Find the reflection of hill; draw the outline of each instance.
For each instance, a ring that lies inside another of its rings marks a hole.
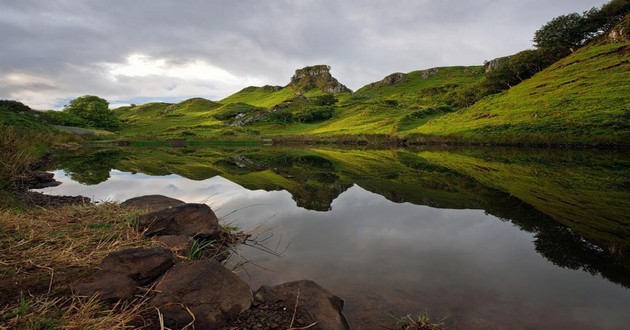
[[[69,169],[74,177],[105,180],[109,168],[152,175],[176,174],[195,180],[201,180],[219,175],[250,190],[285,190],[290,192],[299,207],[320,211],[329,210],[334,199],[354,184],[398,203],[404,202],[441,208],[460,209],[464,208],[481,209],[502,219],[510,221],[522,229],[535,234],[537,251],[559,266],[601,274],[612,281],[630,287],[630,223],[626,214],[630,209],[630,161],[624,155],[583,151],[518,151],[481,149],[438,151],[391,150],[303,149],[247,148],[227,149],[205,148],[124,148],[116,151],[100,151],[92,155],[65,156],[60,167]]]

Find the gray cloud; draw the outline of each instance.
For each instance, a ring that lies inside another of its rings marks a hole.
[[[158,97],[157,92],[164,92],[164,98],[182,98],[197,96],[218,99],[247,86],[234,82],[222,86],[222,80],[208,77],[207,81],[183,81],[166,76],[124,77],[113,81],[106,64],[125,64],[131,54],[140,54],[166,61],[166,65],[183,65],[201,60],[208,64],[225,70],[243,82],[260,81],[266,84],[285,85],[295,69],[307,65],[328,63],[340,81],[355,89],[395,71],[409,71],[447,65],[471,65],[531,47],[531,39],[535,30],[555,16],[602,5],[602,0],[566,0],[550,2],[545,0],[463,0],[431,1],[426,0],[366,1],[218,1],[64,1],[24,0],[0,2],[0,98],[18,99],[34,107],[56,107],[65,100],[87,93],[103,96],[112,102],[137,98]],[[169,91],[173,85],[181,88]]]

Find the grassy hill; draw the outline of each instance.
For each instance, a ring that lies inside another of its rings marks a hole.
[[[330,76],[327,66],[315,66],[298,70],[287,86],[248,87],[218,102],[197,98],[175,104],[153,103],[132,107],[125,107],[115,110],[124,123],[120,133],[123,138],[180,138],[257,139],[264,136],[276,138],[293,139],[301,136],[318,139],[333,139],[371,135],[381,135],[390,138],[405,137],[413,141],[500,143],[583,144],[599,143],[608,144],[626,144],[630,137],[630,42],[589,46],[581,49],[528,79],[504,92],[486,97],[470,107],[458,110],[448,105],[448,96],[462,88],[473,86],[487,77],[481,66],[463,67],[446,67],[390,75],[381,81],[370,84],[352,93]],[[320,97],[334,95],[333,103],[319,104]]]
[[[431,120],[407,133],[417,133],[428,136],[441,136],[457,140],[479,141],[559,143],[618,143],[630,140],[630,42],[591,46],[581,49],[518,85],[505,92],[485,98],[468,108]]]

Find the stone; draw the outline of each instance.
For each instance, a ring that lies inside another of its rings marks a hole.
[[[208,205],[204,204],[191,204],[180,205],[146,214],[139,217],[138,225],[140,230],[145,230],[145,234],[149,236],[162,235],[185,235],[198,238],[210,238],[219,234],[220,230],[217,217]]]
[[[244,311],[249,309],[253,300],[252,293],[248,285],[235,274],[213,259],[202,259],[178,264],[168,271],[156,286],[157,295],[150,301],[150,305],[159,309],[169,327],[181,327],[193,321],[191,312],[194,316],[194,329],[217,329],[224,325],[228,319],[234,318]]]
[[[120,273],[130,278],[139,285],[145,285],[152,282],[164,273],[175,264],[175,257],[169,249],[157,247],[148,249],[144,248],[131,248],[118,251],[111,253],[102,260],[97,269],[106,272]]]
[[[96,295],[102,300],[113,303],[122,300],[131,298],[137,289],[136,283],[130,278],[121,273],[111,272],[103,272],[97,271],[93,276],[83,279],[79,282],[72,285],[72,289],[76,294],[90,297]]]
[[[128,208],[147,209],[152,212],[167,208],[185,204],[183,201],[165,196],[161,195],[147,195],[143,196],[135,197],[122,202],[121,206]]]
[[[49,187],[53,187],[57,186],[61,184],[61,182],[54,180],[54,173],[45,172],[41,171],[31,171],[19,176],[13,180],[17,186],[26,189],[41,189]]]
[[[152,282],[174,265],[175,259],[174,255],[167,249],[163,248],[154,248],[150,249],[138,248],[132,248],[114,252],[105,257],[97,267],[97,271],[91,276],[83,279],[72,286],[74,291],[81,295],[89,296],[98,295],[100,299],[110,302],[115,302],[119,300],[131,298],[136,291],[138,286],[146,285]]]
[[[406,78],[406,74],[402,73],[394,73],[387,76],[381,80],[373,83],[368,84],[366,87],[368,88],[372,88],[386,86],[394,85],[402,81]]]
[[[349,330],[350,328],[346,319],[342,312],[344,302],[343,300],[324,289],[315,282],[307,280],[300,281],[289,282],[273,286],[261,286],[255,294],[255,299],[266,304],[273,304],[281,301],[287,309],[293,310],[297,304],[297,313],[306,325],[316,323],[316,325],[309,329],[332,330]]]
[[[163,244],[167,247],[174,250],[179,251],[189,251],[192,246],[192,237],[185,235],[164,235],[162,236],[156,236],[156,240]]]

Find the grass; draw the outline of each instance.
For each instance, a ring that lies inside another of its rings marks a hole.
[[[135,229],[135,218],[145,211],[124,208],[114,203],[72,205],[56,208],[34,209],[18,212],[5,210],[0,212],[0,247],[4,253],[0,257],[0,329],[116,329],[129,328],[131,323],[148,310],[145,297],[111,306],[102,303],[93,297],[79,297],[71,292],[69,285],[77,279],[90,274],[95,266],[109,253],[131,247],[152,247],[162,245],[158,241],[146,237]],[[178,251],[180,258],[194,260],[207,257],[226,258],[219,252],[227,250],[222,244],[235,244],[237,240],[247,238],[228,227],[225,234],[217,241],[198,242],[190,251]]]
[[[429,315],[426,311],[415,316],[409,315],[403,316],[405,317],[396,318],[396,322],[393,330],[445,330],[446,328],[444,323],[445,317],[441,320],[437,321],[432,321]]]
[[[129,220],[139,212],[123,208],[115,204],[106,203],[101,205],[78,205],[47,209],[34,209],[20,212],[0,211],[0,246],[4,252],[0,259],[0,271],[3,275],[0,287],[2,298],[0,302],[0,325],[13,329],[81,329],[124,328],[143,307],[140,300],[134,302],[108,307],[93,299],[75,296],[70,292],[69,283],[90,273],[92,268],[109,253],[128,247],[157,246],[157,242],[148,239],[134,229]]]
[[[630,43],[599,45],[581,49],[520,84],[505,92],[485,98],[469,108],[433,119],[409,132],[449,137],[454,140],[480,141],[552,143],[607,143],[626,144],[630,137],[630,121],[627,114],[630,108],[630,74]]]

